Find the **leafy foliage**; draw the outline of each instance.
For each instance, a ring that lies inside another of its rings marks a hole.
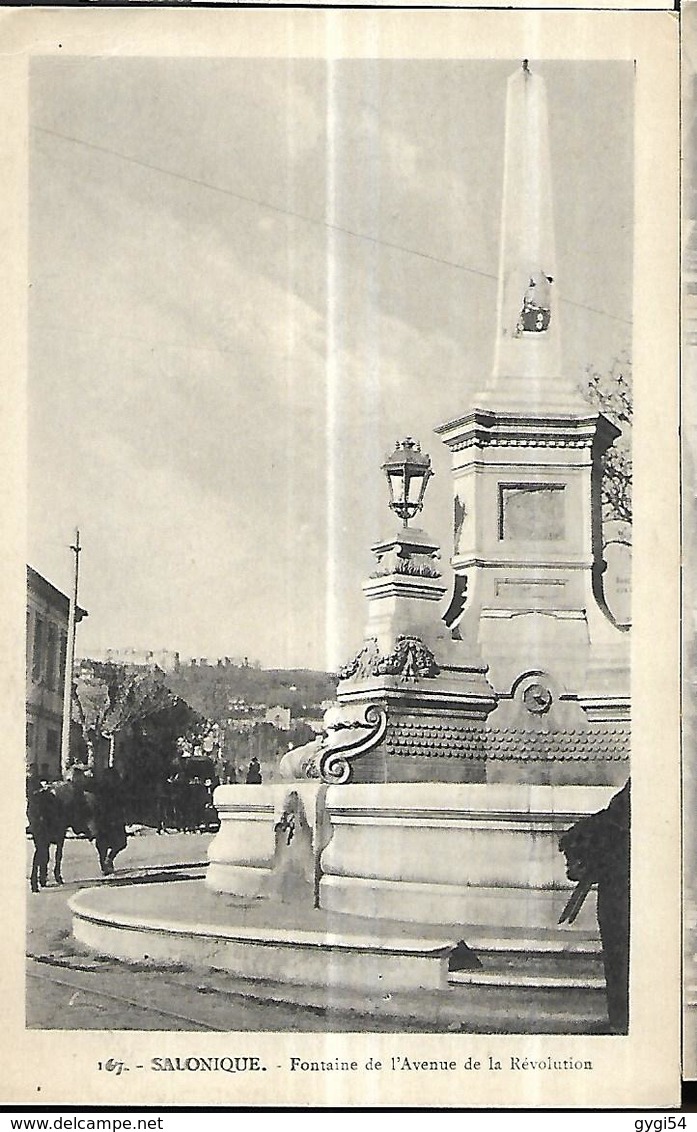
[[[589,365],[587,370],[584,394],[590,403],[623,432],[603,457],[601,492],[601,499],[604,528],[612,531],[605,543],[617,542],[631,546],[632,503],[632,440],[633,392],[631,359],[624,355],[615,360],[609,372],[602,372]]]
[[[80,727],[90,761],[103,746],[102,740],[108,740],[112,754],[116,736],[128,736],[132,742],[137,735],[142,738],[154,730],[171,729],[175,722],[179,732],[198,724],[201,718],[189,705],[171,692],[164,680],[164,674],[158,669],[145,669],[105,662],[87,661],[80,664],[74,683],[72,713],[73,719]]]
[[[86,758],[98,766],[112,760],[121,773],[130,803],[131,817],[148,821],[149,808],[169,777],[197,761],[190,756],[220,758],[243,781],[250,759],[255,755],[261,761],[265,782],[274,778],[279,760],[289,747],[305,744],[315,733],[299,716],[322,716],[321,701],[334,697],[336,678],[324,673],[279,670],[267,671],[240,666],[195,665],[166,675],[158,669],[84,659],[76,670],[73,699],[73,721],[80,726]],[[263,720],[264,705],[289,707],[292,715],[290,730],[284,731]],[[248,721],[241,731],[229,725],[230,716],[239,713]],[[261,706],[262,718],[255,714]]]

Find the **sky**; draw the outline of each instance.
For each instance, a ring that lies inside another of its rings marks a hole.
[[[33,58],[30,72],[29,433],[28,562],[67,593],[71,585],[73,529],[81,528],[80,602],[90,613],[78,629],[77,654],[117,647],[177,649],[183,656],[247,656],[267,666],[334,669],[359,650],[367,615],[361,585],[374,566],[370,546],[395,529],[380,465],[399,439],[412,435],[432,457],[434,471],[420,524],[441,542],[446,582],[452,535],[451,457],[432,429],[467,411],[492,368],[503,163],[506,80],[520,61],[177,59]],[[633,204],[633,68],[626,62],[530,61],[547,82],[563,364],[581,380],[588,364],[604,369],[631,348]]]

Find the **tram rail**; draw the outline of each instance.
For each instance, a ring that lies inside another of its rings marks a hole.
[[[181,1024],[182,1028],[213,1032],[225,1032],[226,1028],[187,1014],[140,1001],[128,995],[94,987],[85,979],[79,977],[79,968],[69,967],[61,963],[56,965],[61,970],[69,969],[75,971],[78,976],[73,978],[59,977],[53,971],[54,964],[44,958],[27,955],[27,978],[49,983],[87,996],[97,1001],[102,1000],[124,1007],[136,1010],[145,1015],[162,1017],[169,1021]],[[46,972],[37,968],[47,968]]]

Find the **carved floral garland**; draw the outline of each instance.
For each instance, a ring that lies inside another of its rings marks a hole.
[[[355,678],[360,679],[378,675],[393,675],[408,678],[434,678],[440,671],[434,655],[419,637],[411,635],[398,635],[393,651],[386,656],[379,653],[377,639],[370,637],[356,656],[339,670],[339,679],[344,680]]]

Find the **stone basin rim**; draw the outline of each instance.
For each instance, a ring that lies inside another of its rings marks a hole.
[[[147,908],[139,913],[101,907],[107,893],[123,891],[124,885],[116,889],[98,886],[81,889],[68,900],[68,907],[74,917],[107,928],[225,940],[283,947],[306,946],[338,950],[391,951],[406,955],[427,953],[435,958],[445,956],[464,938],[474,950],[504,953],[537,952],[557,955],[561,958],[576,954],[601,955],[600,943],[594,933],[576,935],[572,938],[561,929],[558,934],[550,932],[533,932],[508,933],[500,929],[471,924],[451,925],[452,931],[440,931],[430,935],[395,937],[364,934],[348,931],[339,933],[297,928],[246,926],[188,919],[185,915],[163,914],[162,910],[148,914]],[[97,906],[89,900],[97,897]],[[376,919],[376,929],[382,923]]]
[[[404,955],[428,955],[434,958],[446,958],[459,942],[456,938],[428,938],[390,939],[347,934],[342,936],[324,932],[300,929],[296,930],[250,927],[200,922],[187,922],[166,918],[161,915],[138,915],[121,911],[84,906],[84,901],[94,894],[102,894],[106,889],[94,887],[82,890],[67,902],[72,915],[80,919],[100,926],[141,932],[210,938],[278,947],[311,947],[344,951],[392,952]]]

